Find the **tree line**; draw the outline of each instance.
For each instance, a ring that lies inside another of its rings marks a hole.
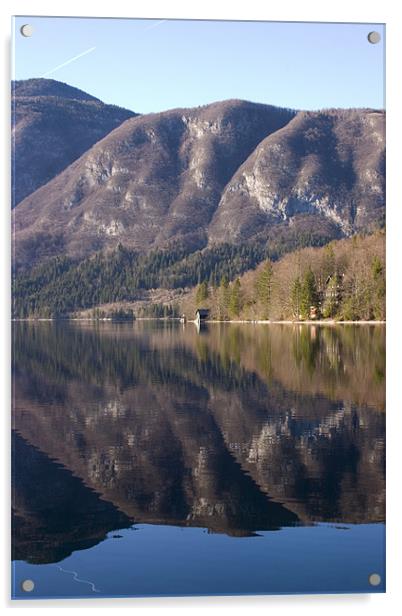
[[[55,317],[68,315],[75,311],[110,303],[130,301],[137,299],[141,291],[156,288],[174,289],[192,287],[205,278],[213,285],[225,275],[229,280],[257,265],[266,255],[266,250],[263,244],[255,242],[247,244],[236,245],[224,244],[190,254],[188,250],[180,247],[168,250],[157,250],[144,254],[128,249],[121,245],[109,253],[99,253],[92,257],[79,262],[64,256],[51,259],[30,269],[16,272],[13,281],[13,316],[21,318],[30,316]],[[163,309],[150,309],[158,316],[167,310]]]
[[[223,276],[219,284],[210,284],[205,280],[200,283],[190,298],[185,299],[184,310],[190,313],[198,307],[209,308],[210,318],[221,320],[237,319],[296,320],[334,319],[343,320],[385,320],[385,234],[381,231],[370,236],[362,237],[358,236],[345,240],[334,241],[322,248],[307,248],[290,254],[275,263],[267,259],[254,270],[231,282]]]
[[[290,236],[287,241],[273,242],[259,239],[237,244],[225,243],[192,252],[189,248],[179,247],[162,250],[155,250],[146,254],[118,245],[116,249],[107,253],[99,253],[80,262],[66,256],[52,258],[36,266],[15,272],[13,282],[13,316],[22,318],[30,316],[53,317],[64,316],[76,311],[108,303],[132,301],[138,298],[140,291],[158,288],[181,289],[192,287],[206,279],[210,285],[217,285],[224,277],[230,280],[254,267],[268,256],[275,260],[282,252],[294,248],[295,237]],[[303,243],[318,242],[320,238],[304,235],[297,240]]]
[[[191,253],[181,246],[167,250],[157,250],[144,254],[120,246],[108,253],[99,253],[80,262],[67,257],[56,257],[32,268],[15,274],[13,282],[13,316],[18,318],[33,317],[63,317],[84,309],[94,309],[105,304],[134,301],[142,296],[140,291],[159,288],[184,289],[184,298],[179,305],[145,305],[137,316],[173,317],[184,312],[190,314],[200,305],[209,308],[213,317],[221,320],[242,318],[261,319],[276,319],[341,318],[347,320],[370,319],[383,319],[385,314],[385,284],[384,231],[369,236],[333,241],[325,247],[299,249],[280,258],[276,244],[257,241],[240,244],[222,244]]]

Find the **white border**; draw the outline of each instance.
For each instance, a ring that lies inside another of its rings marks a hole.
[[[207,610],[211,613],[230,612],[231,616],[242,613],[245,609],[257,614],[266,614],[269,609],[284,615],[297,613],[297,616],[322,614],[339,616],[339,612],[378,616],[380,610],[386,614],[400,603],[401,595],[401,488],[398,472],[401,462],[398,454],[402,435],[402,406],[397,404],[401,399],[398,386],[402,376],[401,357],[402,270],[401,247],[402,242],[401,153],[401,92],[402,29],[397,0],[338,0],[331,2],[320,0],[281,0],[274,3],[252,0],[236,5],[232,2],[214,0],[192,3],[188,0],[152,1],[142,3],[119,0],[107,3],[72,0],[55,3],[49,0],[21,1],[3,0],[0,7],[1,44],[4,52],[1,64],[2,78],[2,89],[6,94],[2,97],[3,153],[0,185],[3,190],[3,201],[1,209],[2,239],[0,246],[0,263],[2,278],[1,324],[3,329],[1,352],[2,366],[3,418],[2,467],[5,471],[1,474],[3,502],[1,509],[4,548],[1,561],[2,607],[19,611],[28,607],[34,611],[60,608],[77,611],[121,608],[134,610],[138,613],[201,613]],[[9,184],[10,168],[9,141],[9,72],[11,17],[13,15],[29,15],[180,18],[237,19],[261,19],[281,21],[317,21],[387,23],[387,304],[388,308],[387,361],[387,593],[383,595],[261,597],[157,599],[81,600],[9,602],[9,426],[10,382],[9,375],[10,353],[9,321],[10,317],[9,294],[9,207],[10,197]]]

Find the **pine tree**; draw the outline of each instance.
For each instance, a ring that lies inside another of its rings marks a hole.
[[[301,303],[302,287],[299,276],[294,281],[292,286],[291,293],[291,299],[292,313],[295,318],[298,319],[300,318],[301,308]]]
[[[373,283],[372,311],[375,319],[385,319],[385,275],[383,263],[378,256],[374,256],[371,268]]]
[[[322,275],[327,278],[333,275],[336,269],[336,262],[334,249],[332,244],[330,242],[324,249],[322,268]]]
[[[227,288],[229,285],[229,281],[227,276],[225,275],[227,274],[223,274],[220,280],[220,288]]]
[[[300,314],[303,319],[308,319],[310,316],[311,308],[315,308],[318,309],[318,296],[315,279],[314,275],[310,267],[305,274],[303,280],[301,287],[300,308]]]
[[[218,270],[218,266],[219,265],[215,264],[214,269],[214,281],[213,285],[215,289],[218,288],[218,281],[219,275]]]
[[[264,265],[257,276],[255,288],[256,292],[256,297],[257,301],[261,304],[264,318],[267,318],[269,315],[269,311],[272,292],[272,286],[273,270],[271,262],[269,260],[264,263]]]
[[[337,312],[340,300],[340,278],[335,272],[329,279],[325,287],[323,297],[322,310],[322,314],[324,318],[331,318],[335,316]]]
[[[228,279],[224,274],[221,279],[217,295],[218,303],[217,308],[218,318],[222,320],[227,319],[228,315],[228,307],[230,292]]]
[[[231,288],[229,301],[228,308],[230,318],[238,317],[240,313],[241,309],[241,283],[238,277],[233,284]]]
[[[206,281],[203,281],[203,282],[199,284],[197,289],[196,296],[196,302],[199,307],[206,299],[208,299],[209,294],[208,289],[208,285]]]

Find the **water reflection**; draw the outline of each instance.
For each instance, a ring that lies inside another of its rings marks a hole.
[[[83,549],[100,541],[111,529],[129,527],[133,522],[207,527],[210,531],[239,536],[317,521],[355,523],[384,520],[384,328],[380,326],[295,326],[209,325],[199,336],[192,324],[137,322],[131,324],[91,323],[16,323],[14,330],[14,492],[14,556],[32,562],[55,562],[73,550]]]

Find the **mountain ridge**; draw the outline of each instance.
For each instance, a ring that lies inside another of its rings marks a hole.
[[[370,109],[329,109],[318,111],[298,111],[237,99],[230,99],[192,108],[180,108],[144,115],[132,115],[115,126],[51,179],[25,197],[13,212],[15,267],[27,267],[56,256],[65,256],[78,260],[121,245],[141,253],[181,246],[188,254],[222,244],[267,243],[268,249],[277,236],[287,246],[288,238],[300,234],[314,245],[358,233],[371,232],[383,225],[385,209],[385,111]],[[76,96],[75,89],[50,79],[41,84],[27,82],[16,88],[29,93],[43,91],[47,102],[49,92],[66,90],[67,95]],[[96,101],[69,99],[69,105],[104,105]],[[32,103],[32,97],[16,97],[16,119],[26,99]],[[61,150],[57,143],[52,150]]]
[[[67,253],[72,256],[85,247],[87,252],[115,246],[120,240],[133,248],[146,249],[165,245],[183,235],[186,243],[196,248],[207,245],[205,226],[218,204],[222,190],[238,167],[265,136],[282,126],[292,117],[292,112],[258,104],[240,101],[226,101],[194,109],[178,109],[129,119],[99,142],[52,181],[24,200],[15,213],[16,246],[18,251],[19,240],[39,232],[54,234],[61,232],[67,245]]]
[[[80,89],[58,80],[42,78],[31,78],[33,79],[19,80],[13,80],[11,83],[12,96],[26,96],[30,97],[47,96],[54,96],[78,100],[102,102],[100,99]]]
[[[12,81],[12,204],[13,208],[26,197],[55,177],[99,140],[129,117],[136,116],[134,112],[123,109],[113,105],[108,105],[96,98],[76,88],[55,80],[39,79]]]
[[[329,109],[316,112],[300,112],[284,127],[261,142],[249,158],[245,161],[226,188],[214,220],[218,229],[212,238],[219,242],[223,236],[228,241],[228,227],[235,200],[239,199],[238,210],[248,214],[247,226],[253,216],[257,223],[270,224],[276,219],[286,220],[297,214],[308,214],[313,209],[318,215],[322,214],[340,227],[340,231],[346,236],[356,232],[373,230],[373,223],[380,222],[384,206],[385,150],[381,148],[376,149],[372,142],[378,139],[384,142],[384,127],[379,125],[385,117],[384,112],[368,109],[339,110]],[[230,240],[247,239],[247,228],[243,234],[241,228],[233,231]],[[372,133],[366,134],[364,130],[366,122],[375,124]],[[372,186],[361,177],[367,172]],[[286,159],[282,168],[274,159]],[[267,174],[271,178],[269,183],[264,181]],[[347,123],[352,125],[349,130],[344,128]],[[369,208],[371,213],[363,219]],[[239,226],[239,219],[232,221]],[[360,156],[359,148],[365,150]],[[330,138],[335,143],[327,143]],[[289,146],[293,139],[296,143]]]

